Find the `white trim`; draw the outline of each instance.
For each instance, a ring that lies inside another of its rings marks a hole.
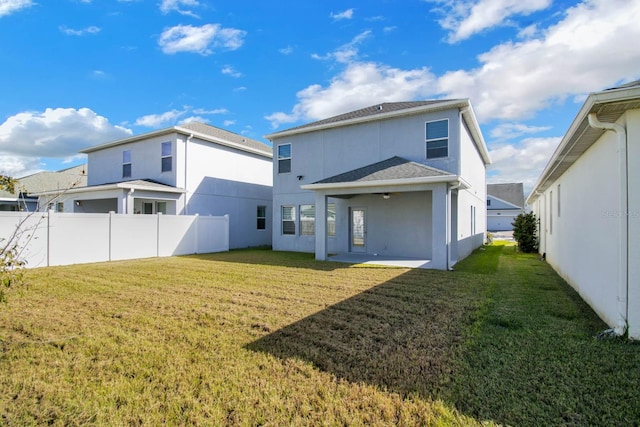
[[[384,180],[347,182],[333,183],[322,183],[302,185],[300,188],[304,190],[321,190],[334,189],[357,188],[384,187],[387,186],[413,185],[422,184],[449,183],[455,183],[463,187],[469,188],[471,186],[463,179],[456,175],[447,175],[445,176],[424,177]]]

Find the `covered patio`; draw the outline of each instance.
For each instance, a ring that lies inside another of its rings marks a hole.
[[[398,157],[389,159],[300,187],[314,192],[316,213],[315,226],[315,259],[364,264],[397,265],[401,267],[420,268],[449,269],[457,260],[457,190],[469,187],[459,176]],[[349,223],[348,232],[335,237],[344,241],[348,240],[347,250],[330,257],[328,253],[327,210],[329,197],[348,200],[347,204]],[[393,200],[394,205],[385,205],[383,201]]]

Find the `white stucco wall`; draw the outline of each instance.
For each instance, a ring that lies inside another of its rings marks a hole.
[[[174,133],[102,149],[88,153],[88,186],[140,179],[150,179],[167,185],[176,186],[176,144],[177,134]],[[173,165],[171,172],[161,172],[161,142],[172,142]],[[131,151],[131,178],[122,178],[122,167],[123,153],[126,149]]]
[[[625,114],[618,122],[627,125],[629,148],[629,208],[627,212],[620,212],[620,181],[618,172],[617,135],[609,130],[593,145],[558,179],[533,203],[533,211],[541,219],[540,252],[546,252],[547,261],[581,296],[610,327],[616,326],[618,315],[618,284],[621,279],[618,266],[621,253],[620,243],[621,239],[620,216],[629,216],[629,332],[631,337],[640,338],[640,277],[639,273],[640,209],[639,195],[640,191],[640,148],[640,110],[634,110]],[[560,200],[558,200],[558,184],[560,188]]]

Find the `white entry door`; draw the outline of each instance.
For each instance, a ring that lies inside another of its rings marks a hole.
[[[365,210],[362,208],[351,208],[350,233],[350,252],[366,252],[366,219]]]

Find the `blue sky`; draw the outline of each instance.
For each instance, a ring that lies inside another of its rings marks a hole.
[[[195,119],[266,142],[262,135],[382,102],[429,99],[470,98],[494,162],[488,173],[489,182],[521,181],[530,188],[578,111],[588,93],[640,78],[640,0],[421,0],[313,1],[101,0],[0,0],[0,76],[2,99],[0,103],[0,171],[17,177],[43,170],[56,170],[85,162],[79,149]]]

